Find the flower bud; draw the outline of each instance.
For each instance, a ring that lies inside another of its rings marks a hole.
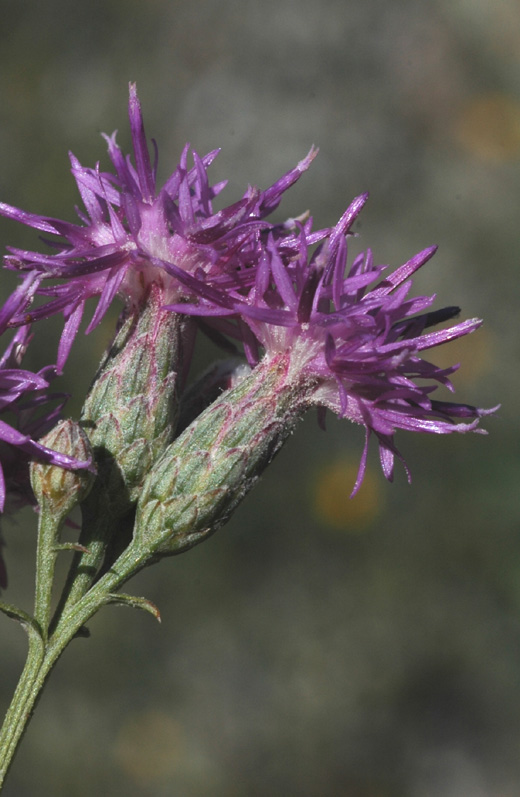
[[[138,503],[134,539],[140,548],[152,555],[177,554],[200,542],[225,523],[288,437],[305,408],[308,385],[303,381],[294,381],[289,373],[289,355],[285,352],[261,363],[234,387],[227,391],[192,423],[167,449],[148,475]]]
[[[40,506],[46,505],[46,510],[58,518],[64,519],[75,506],[86,498],[91,488],[95,477],[93,472],[86,469],[76,470],[65,469],[57,465],[36,461],[32,461],[30,471],[32,488]],[[57,453],[64,454],[80,461],[87,461],[92,460],[92,452],[88,438],[82,428],[75,422],[71,420],[65,420],[58,423],[40,442]]]
[[[94,381],[82,411],[81,424],[87,433],[94,450],[100,475],[99,484],[107,493],[111,517],[115,519],[126,513],[136,499],[140,487],[148,470],[172,439],[177,418],[177,376],[180,365],[182,322],[179,315],[162,310],[163,299],[160,288],[152,284],[148,299],[138,317],[131,316],[124,323]]]

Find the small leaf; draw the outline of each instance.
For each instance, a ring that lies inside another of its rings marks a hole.
[[[133,608],[141,609],[153,615],[158,622],[161,622],[161,617],[160,612],[156,606],[150,601],[144,598],[121,593],[111,593],[106,596],[106,603],[112,603],[129,606]]]
[[[7,604],[0,602],[0,611],[4,613],[9,618],[20,623],[29,636],[36,634],[39,639],[42,639],[41,631],[34,618],[14,605]]]

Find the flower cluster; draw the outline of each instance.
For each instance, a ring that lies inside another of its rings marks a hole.
[[[431,311],[432,297],[410,298],[411,278],[432,256],[436,248],[426,249],[392,272],[374,264],[370,250],[347,265],[347,237],[368,196],[356,198],[333,229],[313,230],[311,218],[291,219],[284,224],[272,224],[268,218],[286,192],[309,166],[317,152],[313,148],[303,161],[264,191],[249,187],[240,201],[215,212],[212,203],[226,183],[210,184],[207,171],[218,151],[200,157],[192,151],[193,166],[188,166],[189,146],[184,148],[177,168],[159,189],[157,185],[157,147],[151,161],[136,89],[130,85],[129,113],[134,160],[123,155],[114,135],[106,137],[113,173],[83,166],[71,155],[72,172],[84,205],[77,224],[34,214],[0,203],[0,214],[57,237],[49,254],[10,249],[4,265],[26,276],[1,313],[1,331],[18,326],[15,337],[0,365],[1,408],[28,410],[46,401],[49,377],[64,367],[80,325],[87,298],[99,297],[88,331],[99,322],[116,296],[123,300],[127,313],[137,313],[151,284],[159,284],[168,310],[195,318],[219,338],[238,340],[251,367],[283,352],[290,354],[290,374],[295,383],[306,382],[304,405],[327,409],[366,427],[366,442],[355,490],[359,489],[365,469],[369,436],[375,435],[379,441],[382,469],[387,479],[392,479],[396,429],[440,433],[475,431],[481,417],[493,411],[435,400],[431,397],[439,383],[452,389],[448,378],[457,368],[441,369],[422,358],[422,352],[474,331],[481,323],[474,319],[432,332],[432,327],[457,316],[458,307]],[[16,367],[29,339],[28,324],[63,313],[64,325],[55,367],[31,374]],[[83,464],[48,451],[36,442],[43,428],[14,427],[0,421],[0,439],[29,457],[45,458],[69,468]],[[47,428],[56,415],[47,415],[42,425]],[[41,303],[31,304],[36,295]]]

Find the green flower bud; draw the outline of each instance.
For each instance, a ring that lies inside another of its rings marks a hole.
[[[304,410],[308,386],[302,380],[295,382],[289,374],[289,355],[281,354],[262,362],[236,386],[226,392],[188,427],[168,448],[147,477],[138,503],[134,539],[138,546],[153,555],[176,554],[200,542],[224,523],[257,480],[289,435]]]
[[[85,469],[77,470],[66,469],[56,465],[33,460],[30,471],[32,488],[40,506],[56,518],[64,519],[76,505],[85,499],[91,488],[95,477],[93,472]],[[45,436],[39,442],[55,452],[69,456],[80,461],[92,460],[92,450],[87,436],[81,427],[75,422],[71,420],[65,420],[60,422]]]
[[[98,466],[100,487],[107,493],[107,502],[112,518],[120,517],[128,511],[136,499],[146,473],[173,438],[178,410],[177,389],[177,375],[180,365],[181,334],[183,321],[179,315],[160,309],[164,302],[161,290],[157,285],[152,285],[148,299],[139,316],[132,315],[125,321],[97,375],[84,405],[80,422],[87,433],[93,446]]]

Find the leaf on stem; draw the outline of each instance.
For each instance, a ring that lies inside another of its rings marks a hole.
[[[21,624],[29,637],[36,635],[41,641],[42,637],[41,630],[33,617],[17,607],[13,605],[0,602],[0,611],[4,613],[9,618]]]
[[[129,606],[133,608],[141,609],[151,614],[159,622],[161,622],[161,617],[159,609],[150,601],[144,598],[121,593],[109,593],[106,597],[106,603],[108,604],[112,603],[116,604]]]

